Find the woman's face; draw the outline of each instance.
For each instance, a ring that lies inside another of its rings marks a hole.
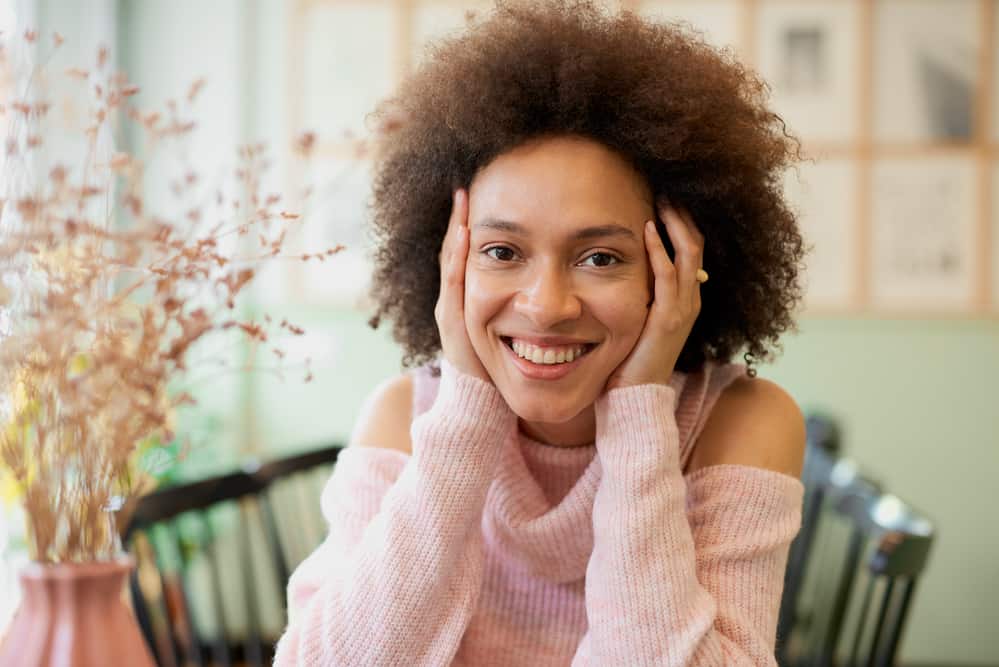
[[[594,403],[613,370],[628,356],[642,332],[650,301],[651,276],[643,236],[644,221],[655,218],[652,194],[643,178],[623,158],[597,142],[575,136],[536,140],[501,155],[475,175],[469,190],[470,246],[466,272],[465,315],[471,343],[493,381],[515,413],[524,421],[563,425]],[[567,346],[549,337],[559,337],[586,344],[583,355],[567,364],[534,363],[569,352]],[[522,359],[510,346],[512,342],[540,344],[519,351],[533,360]]]

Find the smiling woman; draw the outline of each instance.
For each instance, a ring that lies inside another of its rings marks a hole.
[[[773,665],[777,613],[788,548],[801,523],[803,418],[790,396],[731,357],[744,350],[749,362],[769,356],[780,334],[792,326],[803,242],[778,184],[798,148],[765,105],[763,84],[737,63],[674,26],[647,23],[631,13],[607,14],[593,2],[500,2],[493,14],[438,47],[379,113],[397,119],[377,155],[373,212],[379,244],[373,293],[378,308],[371,324],[390,316],[410,370],[386,382],[369,398],[321,500],[331,533],[294,574],[288,588],[289,625],[278,647],[277,665]]]

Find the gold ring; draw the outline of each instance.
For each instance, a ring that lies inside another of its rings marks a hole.
[[[702,269],[698,269],[696,276],[696,278],[699,283],[705,283],[708,279],[708,273]]]

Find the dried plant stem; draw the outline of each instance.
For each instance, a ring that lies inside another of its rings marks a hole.
[[[8,105],[13,114],[0,183],[0,405],[0,474],[10,475],[24,493],[31,557],[43,562],[84,561],[113,557],[120,547],[117,537],[139,496],[153,481],[137,467],[137,457],[144,444],[169,443],[174,437],[174,413],[194,400],[178,386],[190,386],[186,364],[200,342],[233,329],[254,350],[276,332],[301,336],[302,329],[289,323],[243,321],[233,316],[237,299],[255,277],[258,265],[290,257],[281,251],[288,228],[301,223],[299,214],[274,210],[281,197],[260,194],[261,175],[270,162],[262,145],[245,146],[239,150],[239,201],[226,202],[219,189],[213,202],[218,213],[232,211],[234,220],[224,219],[208,230],[202,210],[213,200],[195,190],[200,178],[183,151],[196,124],[186,118],[201,86],[193,85],[184,104],[168,103],[166,112],[144,113],[126,103],[139,89],[107,69],[108,53],[100,49],[93,71],[70,71],[93,96],[80,175],[57,163],[46,170],[38,149],[50,103],[29,100],[36,71],[29,71],[22,98]],[[119,117],[139,124],[150,148],[178,146],[182,151],[183,176],[170,182],[176,198],[174,215],[161,217],[149,211],[143,194],[145,164],[136,156],[115,152],[110,136]],[[339,247],[296,257],[298,261],[324,260],[343,249]],[[243,367],[237,370],[280,374],[280,369]],[[248,239],[258,240],[263,251],[250,250]]]

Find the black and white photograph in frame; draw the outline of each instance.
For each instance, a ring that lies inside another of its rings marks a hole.
[[[856,250],[859,231],[856,213],[857,165],[854,159],[827,159],[814,162],[804,162],[796,169],[787,170],[784,180],[785,193],[798,218],[801,232],[809,251],[805,259],[804,281],[806,310],[816,312],[853,308],[860,266]]]
[[[638,2],[638,13],[658,21],[678,22],[703,34],[706,41],[713,46],[723,49],[730,49],[741,56],[744,48],[740,28],[742,18],[742,6],[740,0],[683,0]]]
[[[876,160],[872,169],[872,191],[870,293],[874,307],[887,310],[968,311],[972,306],[975,274],[976,186],[976,165],[973,157],[928,157],[916,161],[898,158]]]
[[[398,77],[397,66],[399,45],[396,13],[392,4],[381,2],[351,3],[318,3],[302,8],[304,16],[299,19],[302,63],[290,63],[291,68],[302,67],[302,86],[300,92],[301,117],[294,120],[315,133],[325,142],[346,136],[360,136],[366,131],[365,117],[379,100],[391,94]],[[339,82],[336,86],[330,85],[331,81]]]
[[[876,142],[959,143],[971,141],[975,125],[974,119],[981,12],[982,4],[977,0],[881,0],[875,4],[874,29],[874,134]]]
[[[344,249],[323,261],[315,260],[296,263],[297,274],[295,283],[300,287],[292,297],[304,303],[353,309],[364,309],[373,266],[373,244],[370,237],[370,218],[371,166],[370,160],[345,157],[316,159],[310,180],[314,185],[301,231],[302,247],[323,250],[341,245]]]
[[[757,45],[758,69],[772,87],[772,98],[775,109],[787,123],[791,131],[807,142],[844,143],[854,141],[858,130],[858,100],[859,88],[856,72],[860,66],[858,33],[859,3],[826,0],[806,3],[774,2],[761,2],[759,6]]]

